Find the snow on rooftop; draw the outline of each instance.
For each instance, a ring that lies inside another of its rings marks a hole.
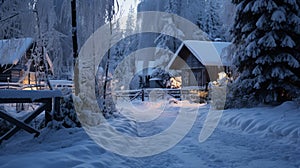
[[[155,78],[151,78],[150,81],[158,81],[162,80],[162,79],[158,77],[153,77]]]
[[[231,64],[229,60],[227,59],[228,55],[228,53],[226,49],[231,43],[227,42],[216,42],[206,41],[186,40],[188,41],[184,41],[175,54],[168,66],[170,68],[174,62],[179,53],[185,45],[191,52],[203,65],[208,66],[230,66]]]
[[[230,65],[230,63],[224,60],[225,54],[225,50],[223,50],[231,44],[232,43],[226,42],[214,42],[204,41],[200,41],[188,40],[190,41],[185,41],[183,42],[185,45],[198,59],[200,61],[205,65],[223,65],[221,64],[228,66]]]
[[[31,45],[33,43],[33,39],[31,38],[21,38],[19,39],[12,39],[0,40],[0,65],[15,64],[13,65],[17,64],[20,59],[25,53]]]

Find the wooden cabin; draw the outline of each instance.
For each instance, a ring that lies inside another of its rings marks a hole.
[[[13,83],[30,84],[34,84],[36,80],[35,77],[40,77],[35,74],[34,61],[30,61],[31,53],[31,49],[33,48],[35,41],[31,38],[20,38],[18,39],[10,39],[0,40],[0,82],[3,83]],[[53,72],[53,65],[47,53],[46,57],[50,73],[51,72]]]
[[[183,42],[174,55],[167,67],[167,69],[172,70],[176,70],[181,75],[182,81],[182,86],[185,87],[194,86],[207,87],[207,84],[211,81],[216,81],[218,78],[218,73],[223,72],[230,73],[229,68],[232,65],[228,59],[228,51],[227,47],[231,44],[227,42],[217,42],[201,41],[189,40]]]

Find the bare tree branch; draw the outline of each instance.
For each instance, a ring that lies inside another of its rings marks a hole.
[[[13,18],[19,15],[21,13],[16,13],[8,17],[1,20],[0,21],[1,22],[3,22]]]

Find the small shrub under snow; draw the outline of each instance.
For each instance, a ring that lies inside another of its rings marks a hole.
[[[65,91],[63,92],[64,96],[61,98],[60,105],[60,112],[54,112],[52,118],[53,116],[53,120],[49,125],[50,127],[61,128],[63,128],[80,127],[81,125],[77,117],[76,111],[75,110],[72,96],[72,92],[69,90],[70,91]]]

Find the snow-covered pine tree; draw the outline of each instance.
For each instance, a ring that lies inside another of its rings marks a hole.
[[[237,6],[237,12],[232,31],[234,48],[234,61],[240,76],[236,79],[235,96],[252,98],[264,103],[278,103],[293,98],[300,90],[300,54],[299,50],[300,36],[300,0],[232,0]]]
[[[135,14],[136,16],[135,9],[132,7],[134,6],[130,6],[127,18],[126,24],[126,28],[125,32],[127,36],[128,35],[132,33],[136,28],[136,22],[135,18],[136,20]],[[136,44],[137,42],[135,38],[135,36],[132,36],[128,38],[128,42],[129,42],[127,47],[125,48],[126,50],[126,54],[132,53],[131,52],[136,50],[137,48]]]
[[[236,11],[235,7],[237,7],[230,1],[232,0],[223,0],[222,6],[220,14],[220,18],[222,22],[222,31],[224,38],[225,41],[232,41],[232,37],[230,33],[230,29],[234,21],[235,11]]]
[[[171,56],[168,50],[175,52],[179,45],[180,45],[176,40],[174,37],[182,38],[185,36],[184,34],[178,27],[174,22],[174,18],[170,15],[167,15],[163,18],[162,18],[165,22],[165,24],[162,29],[161,33],[154,41],[157,46],[157,49],[155,54],[156,56],[156,61],[155,65],[159,67],[162,66],[166,66]],[[166,3],[166,7],[165,11],[168,13],[175,14],[179,14],[180,12],[181,0],[168,0],[168,3]],[[165,35],[167,34],[167,33],[173,35],[171,36]],[[167,50],[162,50],[162,49],[166,49]],[[165,57],[160,57],[163,56]]]
[[[202,15],[200,15],[198,20],[197,23],[200,29],[207,33],[210,39],[213,40],[216,38],[223,38],[224,40],[224,33],[222,27],[222,23],[220,15],[222,6],[220,0],[205,0],[205,2],[203,2],[205,7],[203,13],[202,11]]]
[[[133,30],[134,32],[136,28],[136,19],[135,14],[136,16],[135,10],[132,5],[129,10],[126,26],[125,34],[129,37],[127,37],[125,43],[125,48],[124,53],[126,57],[132,53],[133,52],[137,50],[138,42],[138,37],[135,33],[135,35],[128,36],[128,35],[132,34]],[[128,72],[133,75],[135,72],[135,56],[133,56],[129,58],[127,63],[128,65]],[[126,84],[128,85],[128,80],[126,80]]]
[[[132,76],[135,72],[135,58],[136,57],[132,56],[129,58],[125,58],[128,56],[133,52],[137,50],[138,43],[138,39],[137,35],[128,36],[136,29],[135,28],[135,12],[133,7],[131,6],[129,10],[126,22],[126,28],[121,30],[120,23],[116,21],[116,26],[115,30],[120,32],[116,33],[124,37],[124,35],[129,37],[125,38],[124,38],[115,45],[112,50],[112,54],[114,65],[112,66],[112,70],[116,70],[114,72],[114,79],[116,79],[113,83],[116,90],[118,90],[125,89],[125,90],[129,89],[129,84]],[[125,71],[128,75],[124,76]]]
[[[197,26],[203,31],[204,31],[204,24],[206,13],[206,8],[205,10],[206,6],[206,1],[204,0],[199,0],[198,4],[199,3],[200,5],[199,6],[200,10],[198,14],[198,18],[196,22]]]

